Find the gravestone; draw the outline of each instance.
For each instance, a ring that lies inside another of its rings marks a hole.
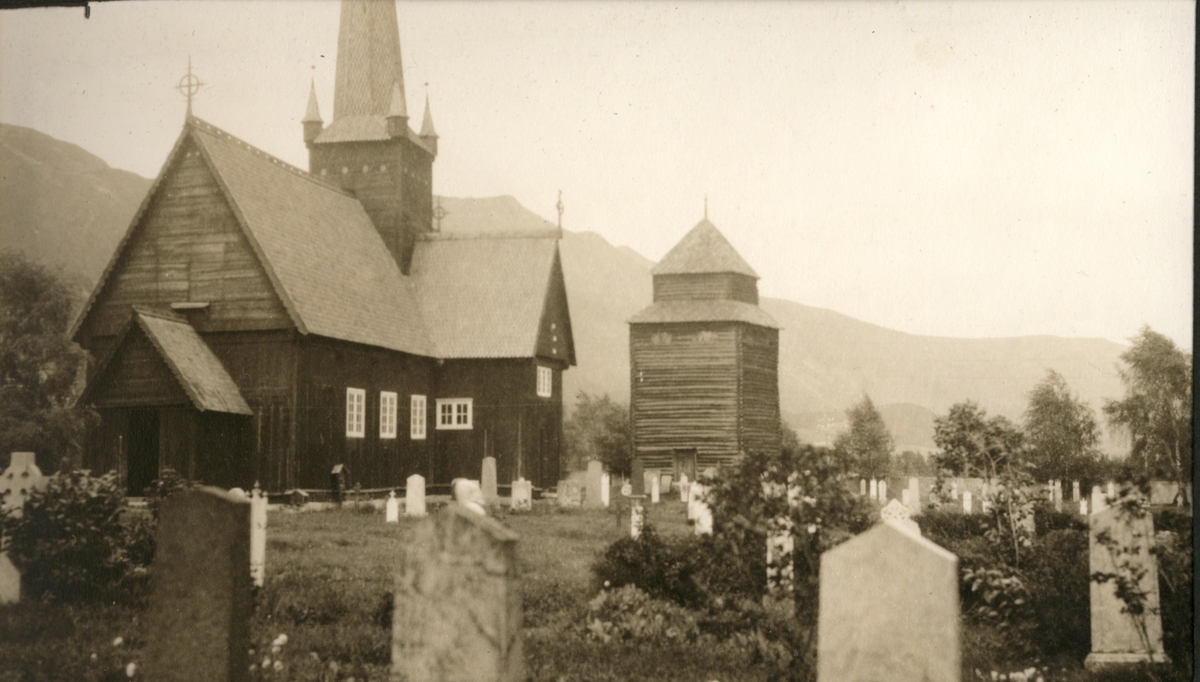
[[[512,483],[511,502],[511,508],[515,511],[531,511],[532,507],[532,481],[527,481],[522,477]]]
[[[878,483],[876,479],[872,478],[869,482],[869,492],[868,497],[872,500],[878,500]]]
[[[971,491],[967,490],[962,493],[963,512],[969,514],[973,513],[973,496]]]
[[[522,646],[522,601],[518,571],[517,535],[493,520],[452,502],[434,516],[417,525],[409,541],[402,546],[394,593],[391,681],[398,682],[514,682],[525,679]]]
[[[887,493],[887,484],[886,480],[881,479],[878,483],[878,501],[885,504],[888,498]]]
[[[600,492],[602,505],[606,508],[609,507],[611,500],[611,496],[612,480],[610,474],[606,473],[601,478]]]
[[[1108,508],[1107,500],[1099,485],[1097,485],[1092,487],[1091,498],[1091,513],[1094,514],[1101,512]]]
[[[1106,485],[1106,493],[1108,498],[1112,499],[1116,497],[1116,491],[1115,482],[1109,481]]]
[[[1072,501],[1080,501],[1080,482],[1076,480],[1072,482]]]
[[[494,504],[498,501],[496,462],[495,457],[484,457],[482,463],[480,485],[485,503],[489,505]]]
[[[642,494],[649,496],[651,492],[652,481],[659,478],[660,474],[660,469],[646,469],[643,473],[644,480],[643,485],[643,490]]]
[[[1158,480],[1150,481],[1150,504],[1157,505],[1169,505],[1173,504],[1177,501],[1179,494],[1179,486],[1178,482]]]
[[[633,490],[633,494],[640,495],[645,494],[644,483],[644,472],[642,459],[634,456],[632,464],[632,470],[630,480]]]
[[[689,482],[686,474],[681,474],[679,483],[680,501],[685,503],[688,502],[689,496]]]
[[[479,481],[459,478],[453,480],[451,485],[452,499],[465,509],[481,516],[487,516],[487,503],[484,497]]]
[[[250,559],[250,502],[216,488],[200,487],[180,492],[162,501],[152,569],[152,595],[145,617],[147,640],[143,653],[142,678],[166,682],[219,680],[244,681],[248,676],[249,629],[253,608],[246,567]]]
[[[47,483],[47,479],[36,465],[34,452],[11,452],[10,464],[0,476],[0,495],[3,501],[3,510],[23,507],[25,502],[33,491],[44,489]]]
[[[909,496],[908,505],[910,512],[914,515],[919,514],[921,510],[921,505],[920,486],[919,479],[915,477],[910,477],[908,482]]]
[[[1129,515],[1119,506],[1092,513],[1089,519],[1089,573],[1120,573],[1132,580],[1136,573],[1142,573],[1135,589],[1145,594],[1144,613],[1138,619],[1125,611],[1127,606],[1116,594],[1116,582],[1090,582],[1091,652],[1085,660],[1085,666],[1090,670],[1142,663],[1168,663],[1163,649],[1161,616],[1159,610],[1159,588],[1156,558],[1153,554],[1154,538],[1153,518],[1147,510],[1139,519]],[[1106,535],[1115,545],[1109,546],[1100,540]]]
[[[1088,516],[1088,502],[1085,498],[1084,500],[1079,500],[1079,511],[1080,515],[1084,516]]]
[[[958,484],[957,480],[953,480],[951,488],[951,495],[952,499],[957,500],[959,499],[959,495]]]
[[[268,501],[257,481],[250,496],[250,521],[251,525],[250,538],[250,566],[252,578],[255,586],[262,587],[265,582],[265,558],[267,539],[267,507]]]
[[[624,481],[620,489],[620,493],[622,497],[630,497],[633,493],[633,489],[632,484],[628,481]]]
[[[669,473],[663,473],[660,478],[660,493],[664,492],[668,495],[672,489],[673,483],[674,483],[673,474]]]
[[[405,500],[405,512],[406,516],[426,516],[425,481],[424,477],[418,474],[413,474],[406,479]]]
[[[901,489],[901,498],[900,503],[906,508],[911,509],[912,505],[911,498],[911,490],[907,488]]]
[[[558,483],[557,489],[558,497],[558,502],[560,507],[580,507],[582,503],[583,488],[580,482],[572,480],[563,480]]]
[[[860,478],[859,493],[860,496],[865,496],[867,492],[867,487],[866,480]]]
[[[926,539],[903,531],[890,523],[882,523],[821,555],[818,637],[817,678],[819,682],[959,682],[961,673],[959,623],[959,586],[956,556]]]
[[[645,496],[639,495],[630,495],[630,537],[635,540],[639,538],[644,527],[645,517],[645,511],[642,502]]]
[[[652,504],[660,504],[660,477],[656,475],[650,479],[650,500]]]
[[[598,460],[592,460],[588,462],[586,476],[586,493],[583,500],[584,507],[592,508],[601,508],[604,506],[601,497],[603,470],[603,464]]]
[[[882,521],[896,526],[907,532],[920,536],[921,532],[918,524],[911,519],[911,509],[897,500],[891,500],[880,512],[880,517]],[[906,488],[905,492],[909,492]]]
[[[696,535],[711,535],[713,530],[713,521],[711,509],[705,501],[705,497],[708,491],[708,487],[698,482],[693,484],[690,496],[691,515],[694,522],[694,531]],[[708,480],[716,474],[711,469],[704,472]]]
[[[385,505],[385,523],[398,523],[399,517],[399,501],[396,497],[394,491],[389,491],[389,495]]]

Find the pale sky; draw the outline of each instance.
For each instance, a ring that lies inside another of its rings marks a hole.
[[[1126,341],[1145,323],[1190,349],[1192,339],[1194,3],[1188,2],[660,2],[398,2],[409,111],[418,127],[427,86],[440,139],[434,171],[435,193],[460,197],[510,196],[550,220],[559,189],[565,202],[564,228],[592,231],[657,261],[701,218],[706,194],[710,217],[759,274],[762,294],[827,308],[879,325],[917,334],[968,337],[1044,334]],[[123,2],[94,4],[86,21],[81,8],[0,11],[0,118],[79,145],[117,167],[154,177],[181,129],[186,104],[175,88],[191,56],[195,73],[208,84],[194,101],[196,115],[301,168],[308,168],[300,126],[312,77],[326,122],[332,113],[338,10],[337,2]]]

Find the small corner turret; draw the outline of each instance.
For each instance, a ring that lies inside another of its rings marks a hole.
[[[392,92],[390,104],[386,118],[388,135],[392,138],[407,138],[408,126],[408,118],[405,98],[398,82],[394,82]]]
[[[429,98],[427,94],[423,120],[419,135],[426,148],[436,157],[437,153],[438,140],[438,136],[435,130],[431,114]]]
[[[315,90],[315,80],[310,86],[310,94],[305,115],[301,122],[303,126],[303,138],[306,145],[310,148],[322,131],[323,126],[323,122],[320,115]]]

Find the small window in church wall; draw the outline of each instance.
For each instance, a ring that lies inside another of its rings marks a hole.
[[[395,439],[397,436],[397,394],[394,392],[380,392],[380,439]]]
[[[425,395],[412,395],[410,402],[410,437],[414,440],[424,440],[426,436],[427,403]]]
[[[361,438],[365,437],[365,389],[347,388],[346,401],[346,437]]]
[[[455,398],[451,399],[440,399],[436,400],[437,414],[437,421],[436,426],[438,430],[468,430],[473,428],[472,410],[473,402],[472,398]]]
[[[548,367],[538,366],[537,370],[537,395],[541,397],[552,397],[553,373],[552,369]]]

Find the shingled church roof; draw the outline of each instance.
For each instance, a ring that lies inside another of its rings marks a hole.
[[[682,238],[651,271],[652,275],[717,273],[727,272],[745,275],[758,279],[758,275],[745,261],[713,224],[705,217]]]

